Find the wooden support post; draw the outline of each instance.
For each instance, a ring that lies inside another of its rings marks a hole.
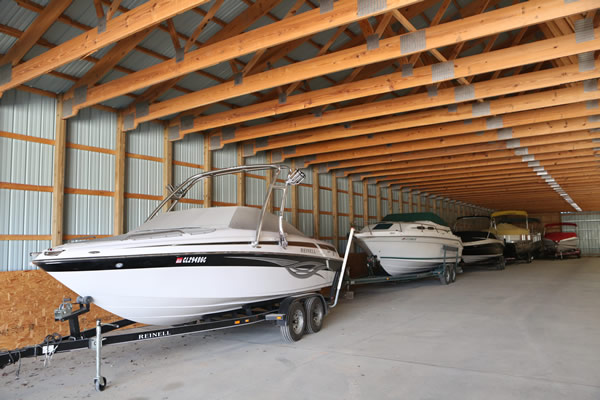
[[[120,112],[117,118],[116,139],[115,170],[114,208],[114,214],[113,229],[114,235],[119,235],[124,233],[125,226],[124,221],[125,199],[124,195],[125,189],[125,171],[126,149],[126,141],[125,132],[123,128],[123,116]]]
[[[266,175],[266,185],[267,189],[270,186],[274,179],[277,179],[278,177],[274,175],[273,171],[269,170],[267,170]],[[268,212],[273,213],[274,205],[275,201],[274,200],[274,191],[269,198],[268,201],[266,209]],[[266,154],[267,164],[271,164],[272,160],[272,156],[271,151],[267,151]]]
[[[433,213],[437,213],[437,198],[434,196],[428,199],[429,202],[433,201],[433,205],[431,209],[431,210]]]
[[[349,219],[350,227],[355,227],[354,208],[354,185],[353,187],[354,182],[353,182],[352,178],[348,177],[348,186],[349,208]]]
[[[312,171],[312,176],[313,198],[313,211],[312,209],[313,217],[313,237],[318,239],[320,236],[320,223],[319,208],[320,210],[319,203],[319,191],[320,193],[319,184],[319,176],[317,167],[313,166]]]
[[[298,222],[298,185],[292,185],[291,188],[291,201],[292,221],[292,225],[297,228],[299,227]],[[296,160],[292,160],[292,168],[295,169],[297,168],[297,164]]]
[[[369,221],[368,192],[368,185],[367,180],[363,180],[363,226],[365,226],[369,225]]]
[[[388,186],[388,207],[387,212],[388,214],[392,214],[393,212],[393,195],[392,186]],[[402,196],[401,188],[400,191],[400,212],[402,212],[402,201],[401,194]]]
[[[246,176],[245,172],[241,172],[237,174],[237,185],[236,202],[237,206],[244,206],[245,204],[246,180]],[[237,165],[240,166],[244,165],[243,149],[241,144],[238,144],[237,149]]]
[[[417,192],[417,212],[421,212],[423,211],[421,202],[422,198],[421,194],[418,190]]]
[[[173,143],[169,139],[168,132],[168,128],[166,125],[164,129],[163,150],[163,196],[165,197],[169,195],[171,191],[167,188],[173,184]],[[166,212],[171,205],[171,202],[167,202],[163,208],[163,212]]]
[[[204,150],[203,155],[204,171],[207,172],[212,170],[212,153],[210,149],[210,138],[208,134],[204,132]],[[207,208],[212,206],[212,186],[213,180],[209,177],[204,180],[204,207]]]
[[[412,190],[410,190],[406,193],[408,193],[408,203],[409,211],[407,212],[412,213],[413,211],[413,197]]]
[[[331,185],[332,193],[332,205],[333,227],[333,243],[337,250],[339,246],[339,231],[338,208],[338,195],[337,182],[337,178],[335,174],[331,174],[332,176],[332,181]]]
[[[63,97],[61,94],[57,100],[56,115],[55,138],[54,154],[53,177],[52,213],[51,242],[52,246],[63,244],[64,210],[64,193],[65,171],[65,162],[66,144],[67,126],[66,121],[62,120],[63,108]]]
[[[378,183],[376,186],[376,217],[377,221],[381,221],[382,217],[382,213],[381,200],[382,202],[381,193],[381,187]]]

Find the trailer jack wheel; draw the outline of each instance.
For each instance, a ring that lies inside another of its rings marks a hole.
[[[94,383],[96,391],[104,391],[106,387],[107,382],[105,377],[101,376],[98,378],[94,378]]]

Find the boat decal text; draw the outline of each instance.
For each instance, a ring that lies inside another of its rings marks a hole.
[[[175,262],[177,263],[175,264],[191,264],[189,263],[197,264],[201,264],[206,263],[207,259],[207,257],[197,256],[199,257],[177,257]]]
[[[155,338],[169,336],[171,335],[169,330],[162,330],[164,331],[159,331],[144,333],[140,333],[138,336],[138,340],[150,339]]]

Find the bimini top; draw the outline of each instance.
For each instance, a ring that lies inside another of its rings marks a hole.
[[[449,226],[443,219],[436,214],[429,212],[421,212],[417,213],[406,213],[390,214],[384,217],[382,221],[393,222],[406,222],[425,221],[429,221],[445,226]]]
[[[526,211],[512,210],[508,210],[506,211],[500,211],[492,213],[491,216],[492,218],[505,215],[521,215],[527,217],[528,215]]]

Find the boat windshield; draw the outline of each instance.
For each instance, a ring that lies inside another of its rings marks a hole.
[[[473,231],[480,231],[487,232],[490,227],[490,218],[486,216],[476,217],[458,218],[455,223],[454,228],[454,232]]]

